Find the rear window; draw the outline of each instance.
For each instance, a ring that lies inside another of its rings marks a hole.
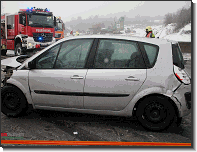
[[[180,48],[178,44],[172,44],[172,48],[173,60],[173,64],[177,66],[182,69],[184,69],[184,61]]]
[[[158,54],[159,47],[155,45],[144,43],[143,42],[144,49],[147,55],[149,63],[149,66],[148,67],[152,68],[155,64]]]

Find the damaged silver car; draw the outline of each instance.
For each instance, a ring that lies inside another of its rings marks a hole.
[[[185,87],[191,90],[190,76],[185,70],[183,57],[178,43],[160,39],[153,39],[122,36],[111,36],[93,35],[91,36],[81,36],[62,39],[29,58],[19,65],[16,62],[15,68],[9,77],[5,80],[3,88],[1,90],[1,109],[4,114],[8,116],[14,117],[22,115],[27,110],[28,105],[32,105],[34,109],[43,109],[90,113],[107,115],[128,116],[135,116],[145,128],[152,130],[163,130],[171,126],[173,122],[180,123],[182,117],[189,114],[191,110],[191,91],[186,92]],[[2,64],[9,60],[11,59],[2,60]]]

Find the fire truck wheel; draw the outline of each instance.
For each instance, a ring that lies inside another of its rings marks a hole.
[[[17,43],[16,47],[15,48],[15,56],[19,56],[23,54],[23,52],[22,47],[20,43]]]
[[[2,51],[1,49],[1,55],[6,56],[7,50],[3,49]]]

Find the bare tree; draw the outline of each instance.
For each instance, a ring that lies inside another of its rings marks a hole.
[[[174,13],[169,13],[165,15],[164,20],[164,24],[167,25],[171,23],[176,23],[176,28],[175,26],[174,32],[176,32],[182,28],[186,25],[191,22],[191,6],[190,8],[186,9],[188,8],[183,8],[178,11],[177,12],[173,14]]]
[[[175,31],[177,31],[186,25],[191,22],[191,7],[187,9],[186,8],[182,8],[181,10],[177,12],[177,16],[176,21],[177,25],[175,29]]]
[[[170,13],[169,13],[165,15],[164,20],[164,24],[167,25],[171,23],[174,23],[176,21],[174,19],[176,18],[174,14]]]

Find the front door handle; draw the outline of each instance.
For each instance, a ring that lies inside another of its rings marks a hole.
[[[73,76],[69,78],[73,79],[83,79],[83,76],[73,75]]]
[[[124,80],[133,81],[137,81],[141,80],[132,76],[130,76]]]

